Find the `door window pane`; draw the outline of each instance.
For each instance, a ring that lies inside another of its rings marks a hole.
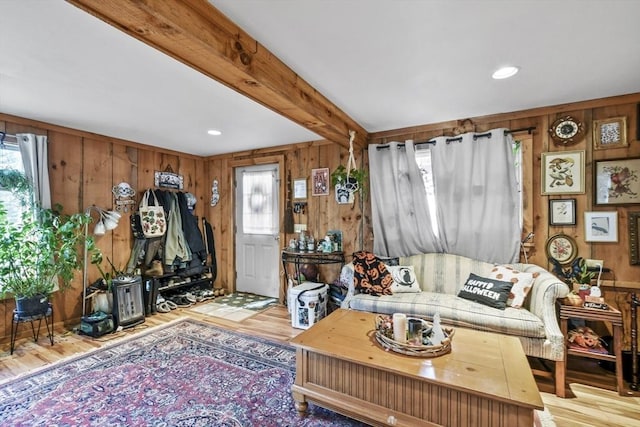
[[[244,171],[242,178],[243,201],[242,205],[243,225],[243,233],[248,234],[275,234],[277,231],[277,219],[275,213],[276,194],[274,193],[275,189],[275,178],[273,169],[265,171]]]

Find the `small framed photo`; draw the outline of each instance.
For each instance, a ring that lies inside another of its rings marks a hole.
[[[554,226],[571,225],[576,225],[576,199],[549,199],[549,224]]]
[[[298,179],[294,179],[293,182],[293,198],[296,199],[306,199],[307,197],[307,179],[305,178],[300,178]]]
[[[618,216],[617,211],[607,212],[602,212],[585,212],[585,242],[618,242],[618,227],[617,222]]]
[[[585,192],[585,169],[584,165],[585,151],[580,149],[579,151],[572,151],[552,152],[542,153],[541,158],[542,164],[541,173],[542,195],[565,194],[581,194]]]
[[[329,195],[329,168],[321,168],[317,169],[312,169],[311,179],[312,185],[312,196],[320,196]]]
[[[594,160],[594,183],[595,205],[640,204],[640,158],[625,158],[623,159],[601,160],[602,161]]]
[[[594,120],[593,125],[593,138],[594,150],[599,150],[611,148],[618,148],[628,146],[626,127],[626,117],[616,117],[602,120]]]

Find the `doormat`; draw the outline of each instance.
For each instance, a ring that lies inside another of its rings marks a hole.
[[[212,302],[190,308],[190,310],[203,314],[211,316],[239,322],[255,315],[260,312],[278,304],[277,299],[250,293],[238,292],[226,296],[217,298]]]
[[[2,425],[23,426],[134,426],[153,425],[176,426],[223,426],[227,427],[256,426],[268,427],[291,426],[317,427],[328,426],[366,426],[361,423],[310,403],[305,417],[299,417],[290,391],[295,377],[295,349],[289,345],[231,331],[191,319],[180,319],[175,322],[138,333],[118,342],[46,367],[40,370],[0,384],[0,418]]]

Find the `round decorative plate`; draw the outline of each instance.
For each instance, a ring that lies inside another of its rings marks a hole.
[[[560,233],[549,238],[546,245],[546,252],[548,257],[556,260],[561,264],[568,264],[572,262],[577,255],[577,245],[574,239],[564,234]]]
[[[550,136],[557,145],[570,145],[579,141],[584,133],[584,127],[582,123],[570,116],[565,116],[556,120],[549,129]]]

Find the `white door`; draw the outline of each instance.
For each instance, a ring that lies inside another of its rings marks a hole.
[[[279,177],[279,168],[277,164],[262,165],[236,168],[235,176],[236,180],[236,232],[235,236],[236,258],[236,290],[242,292],[249,292],[275,298],[279,298],[279,255],[280,251],[279,236],[279,193],[278,189]]]

